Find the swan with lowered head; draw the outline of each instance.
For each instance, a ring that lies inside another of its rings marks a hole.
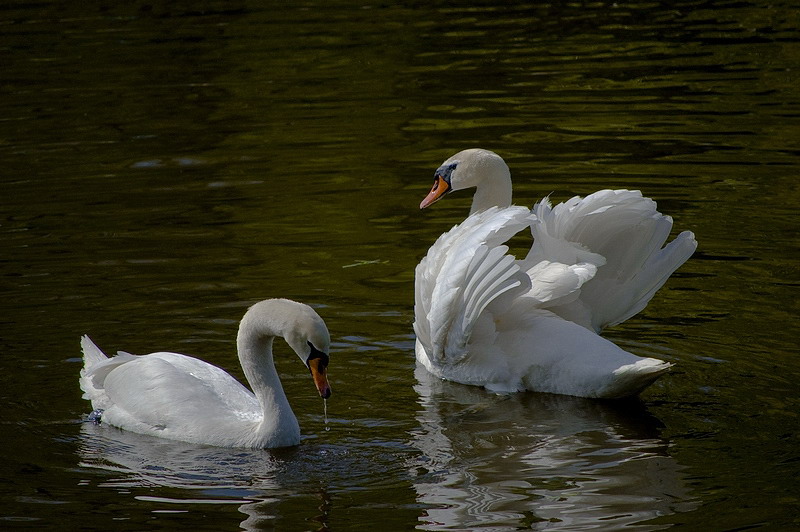
[[[447,159],[436,171],[434,186],[419,207],[426,208],[451,191],[476,187],[471,210],[467,219],[439,237],[415,270],[415,310],[416,356],[419,363],[436,376],[461,383],[479,385],[498,392],[537,391],[596,398],[619,398],[638,394],[671,367],[670,363],[629,353],[597,334],[605,327],[621,323],[641,311],[673,272],[692,255],[697,245],[693,234],[686,230],[663,248],[672,227],[672,219],[656,211],[656,203],[635,190],[601,190],[583,198],[577,196],[553,207],[547,197],[533,207],[512,206],[511,173],[502,158],[489,150],[467,149]],[[527,227],[534,241],[526,257],[519,260],[508,253],[507,240]]]
[[[240,362],[252,392],[223,370],[204,361],[178,353],[160,352],[139,356],[121,352],[109,359],[86,335],[81,340],[84,362],[80,377],[80,386],[96,411],[101,411],[101,422],[134,432],[193,443],[224,447],[271,448],[297,445],[300,441],[300,428],[283,389],[273,361],[272,346],[275,337],[282,337],[308,367],[319,394],[326,399],[332,394],[326,374],[329,359],[330,336],[325,323],[310,306],[285,299],[268,299],[251,306],[241,320],[237,337],[237,349]]]

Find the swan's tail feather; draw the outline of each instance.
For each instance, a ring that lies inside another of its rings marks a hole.
[[[104,382],[107,375],[115,368],[135,358],[135,356],[121,351],[113,358],[106,357],[103,351],[85,334],[81,339],[84,362],[84,366],[81,370],[79,382],[83,393],[83,398],[91,401],[94,409],[107,409],[110,403],[105,391]]]
[[[637,395],[664,374],[669,371],[673,364],[653,358],[644,358],[633,363],[623,366],[617,369],[613,372],[613,380],[601,396],[604,398],[615,399],[619,398],[630,397]]]
[[[92,340],[86,335],[81,336],[81,344],[83,355],[84,365],[84,369],[88,369],[109,359]]]
[[[80,372],[80,387],[84,393],[83,398],[93,402],[106,395],[103,389],[94,382],[93,375],[94,371],[108,361],[109,359],[91,339],[86,335],[81,336],[81,346],[83,354],[84,365]]]

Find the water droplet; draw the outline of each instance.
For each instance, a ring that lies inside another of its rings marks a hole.
[[[330,427],[328,426],[327,407],[327,399],[323,399],[324,409],[324,415],[325,431],[330,431]]]

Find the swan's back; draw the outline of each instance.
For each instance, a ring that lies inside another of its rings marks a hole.
[[[192,357],[176,353],[160,352],[139,356],[121,352],[110,359],[85,335],[81,340],[84,356],[84,367],[81,372],[80,383],[85,398],[91,400],[94,410],[102,410],[101,421],[117,427],[144,434],[190,442],[231,447],[260,446],[249,441],[263,417],[258,401],[252,393],[222,369]]]

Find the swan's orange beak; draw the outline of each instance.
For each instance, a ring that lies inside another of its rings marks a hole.
[[[330,398],[332,391],[327,379],[326,370],[326,364],[323,360],[323,358],[314,358],[308,361],[308,365],[315,385],[321,397],[325,399]]]
[[[442,198],[446,193],[450,191],[450,185],[441,175],[437,174],[435,177],[435,181],[431,190],[428,194],[422,201],[420,204],[420,209],[424,209]]]

